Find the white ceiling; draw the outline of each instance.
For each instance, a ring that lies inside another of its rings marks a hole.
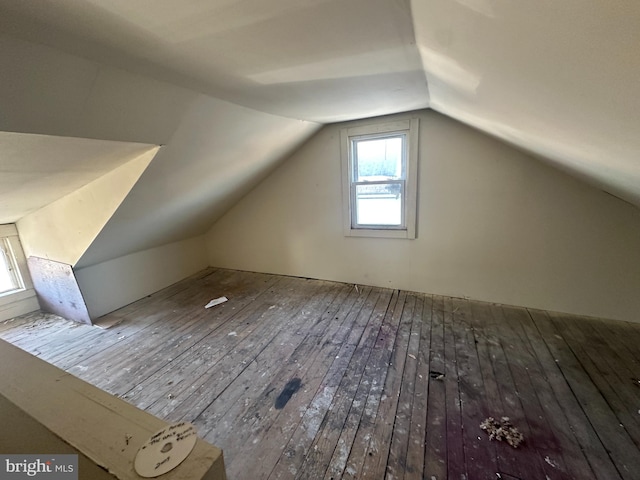
[[[30,40],[47,44],[84,57],[184,86],[218,98],[276,115],[325,123],[428,107],[428,95],[420,58],[415,42],[408,0],[42,0],[17,1],[0,0],[0,6],[4,11],[0,23],[3,30]]]
[[[640,207],[640,3],[636,0],[576,0],[520,2],[489,0],[414,0],[412,4],[416,36],[428,80],[431,107],[533,153]]]
[[[14,222],[31,212],[35,211],[78,189],[110,171],[148,151],[152,146],[144,144],[28,134],[0,132],[0,224]]]
[[[10,34],[130,71],[140,73],[271,114],[325,123],[430,107],[535,154],[640,207],[640,3],[636,0],[577,0],[522,2],[503,0],[185,0],[0,0],[0,28]]]

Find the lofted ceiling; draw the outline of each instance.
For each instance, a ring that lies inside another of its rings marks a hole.
[[[325,123],[430,107],[535,154],[636,205],[640,204],[640,1],[577,0],[525,2],[501,0],[151,0],[0,0],[3,11],[0,27],[8,33],[130,71],[140,73],[271,114]]]
[[[315,125],[430,107],[533,154],[639,207],[640,201],[640,1],[577,0],[525,2],[493,0],[0,0],[0,33],[88,60],[80,75],[55,78],[55,88],[68,89],[71,79],[83,87],[82,95],[66,95],[56,106],[78,119],[68,130],[101,138],[168,143],[166,150],[142,177],[82,262],[91,263],[150,246],[143,238],[155,238],[154,244],[202,232],[284,155],[315,131]],[[163,85],[128,80],[103,65],[181,88],[162,102]],[[254,161],[241,173],[241,149],[225,140],[249,136],[255,141],[243,147]],[[134,135],[143,120],[151,126],[162,122],[157,134]],[[141,239],[135,244],[109,252],[110,247],[125,239]],[[125,110],[140,98],[147,102],[144,108]],[[168,226],[171,218],[179,219],[181,234]],[[109,124],[108,135],[100,137],[99,127]],[[38,128],[55,116],[31,123]],[[240,111],[218,101],[252,109]],[[260,131],[246,132],[255,121]],[[179,185],[167,183],[167,178],[176,178]],[[60,57],[66,66],[76,61]],[[214,196],[229,189],[223,199]],[[222,155],[216,150],[223,141]],[[165,115],[173,107],[176,115]]]
[[[490,0],[413,0],[412,5],[416,37],[429,85],[431,108],[493,135],[551,162],[557,166],[635,205],[640,206],[640,4],[635,0],[608,2],[597,0],[577,0],[521,2]]]
[[[120,166],[140,156],[155,147],[151,145],[132,143],[7,132],[0,132],[0,224],[13,222],[75,191]]]
[[[47,44],[78,55],[186,87],[208,95],[276,115],[325,123],[423,108],[428,106],[428,95],[420,57],[416,48],[408,0],[51,0],[0,0],[4,11],[0,23],[5,32],[33,41]]]

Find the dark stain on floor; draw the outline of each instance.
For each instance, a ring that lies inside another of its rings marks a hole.
[[[275,409],[282,409],[288,402],[291,398],[302,386],[302,382],[300,378],[294,378],[289,380],[285,386],[282,391],[278,396],[275,401]]]

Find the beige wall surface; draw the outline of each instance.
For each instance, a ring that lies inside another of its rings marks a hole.
[[[97,318],[179,281],[207,267],[207,262],[203,235],[135,253],[94,265],[76,270],[76,277],[92,319]]]
[[[16,223],[22,240],[26,257],[34,256],[74,265],[91,244],[151,161],[160,147],[150,147],[149,151],[111,171],[77,190],[22,218]]]
[[[213,226],[206,236],[209,262],[212,266],[295,275],[426,292],[594,316],[640,321],[640,248],[640,210],[579,181],[515,149],[431,110],[414,113],[420,118],[418,233],[417,240],[345,237],[343,233],[339,129],[362,122],[326,126]]]

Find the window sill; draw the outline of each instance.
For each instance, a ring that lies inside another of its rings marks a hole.
[[[406,230],[380,229],[349,229],[344,232],[344,236],[356,237],[387,238],[413,239],[417,238]]]
[[[0,295],[0,306],[6,305],[12,303],[31,298],[36,296],[35,290],[31,288],[32,289],[25,289],[15,290],[1,294]]]

